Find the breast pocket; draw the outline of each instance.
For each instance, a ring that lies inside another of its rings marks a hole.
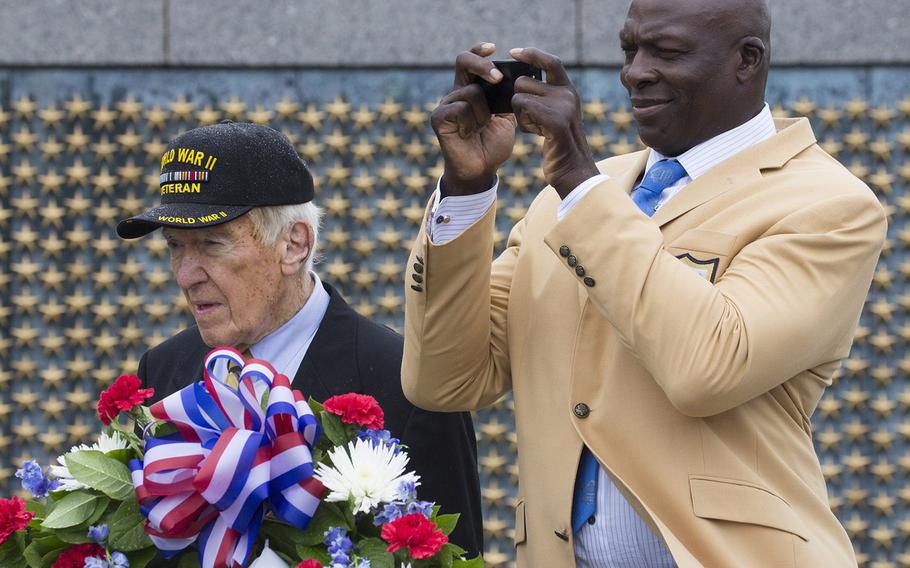
[[[737,236],[720,232],[701,229],[690,229],[666,245],[665,249],[683,263],[712,283],[716,282],[728,265],[736,246]]]

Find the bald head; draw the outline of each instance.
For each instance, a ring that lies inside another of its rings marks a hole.
[[[677,155],[706,140],[747,121],[760,111],[764,103],[764,92],[770,53],[770,20],[767,3],[763,0],[633,0],[620,36],[625,56],[621,77],[632,98],[633,110],[642,139],[650,146],[667,155]]]

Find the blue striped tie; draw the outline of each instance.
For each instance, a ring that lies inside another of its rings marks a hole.
[[[595,514],[599,467],[599,463],[587,447],[584,447],[580,458],[578,471],[575,482],[572,510],[572,528],[574,533],[578,532],[587,520]],[[676,160],[661,160],[653,165],[637,188],[631,194],[633,202],[649,217],[654,214],[662,192],[687,175],[685,168]]]
[[[661,160],[653,165],[637,188],[630,194],[634,203],[649,217],[654,214],[662,192],[687,175],[685,168],[678,162],[674,160]]]

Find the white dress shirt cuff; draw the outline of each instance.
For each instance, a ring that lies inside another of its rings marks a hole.
[[[579,185],[562,200],[557,210],[557,220],[561,221],[566,214],[574,207],[576,203],[584,197],[593,187],[602,182],[610,179],[608,175],[604,174],[600,174],[594,176],[583,182]]]
[[[498,186],[498,176],[492,187],[482,193],[462,196],[450,196],[440,199],[440,190],[439,186],[441,179],[437,182],[433,205],[428,223],[427,231],[432,242],[437,245],[441,245],[453,240],[484,215],[495,203]]]

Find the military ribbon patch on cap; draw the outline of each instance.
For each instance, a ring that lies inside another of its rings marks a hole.
[[[175,171],[160,174],[160,184],[178,181],[195,181],[204,182],[209,180],[209,172],[201,171]]]

